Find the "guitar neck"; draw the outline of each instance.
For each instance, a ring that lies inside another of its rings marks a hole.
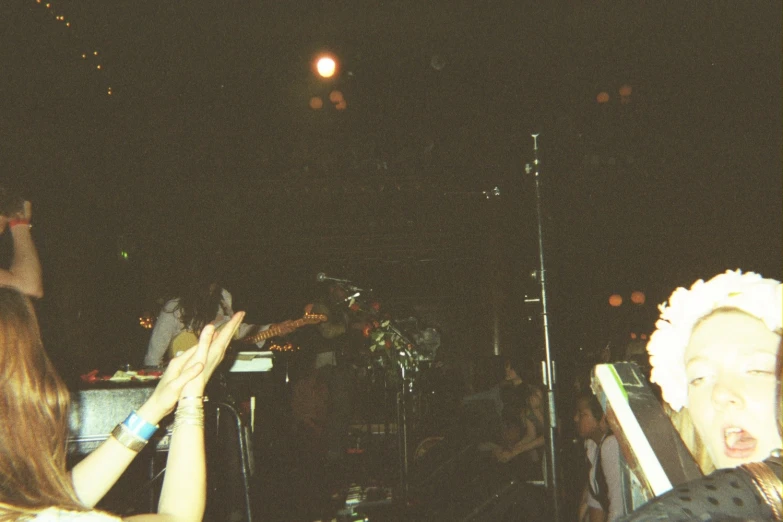
[[[269,329],[261,331],[251,336],[241,339],[239,342],[251,344],[255,344],[261,341],[280,335],[281,328],[273,324]],[[306,324],[310,324],[303,318],[292,321],[291,323],[294,327],[298,328]]]

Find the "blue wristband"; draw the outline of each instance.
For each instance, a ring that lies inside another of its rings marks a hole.
[[[128,428],[130,432],[147,442],[157,430],[159,426],[151,424],[146,421],[137,414],[136,411],[132,411],[126,419],[122,423]]]

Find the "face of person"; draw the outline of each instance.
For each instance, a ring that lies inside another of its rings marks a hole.
[[[765,460],[772,450],[781,447],[781,437],[777,430],[775,389],[776,383],[776,357],[780,344],[780,336],[770,331],[762,321],[738,311],[728,311],[714,314],[701,322],[694,330],[685,352],[686,373],[688,381],[688,408],[696,428],[716,468],[731,468],[745,463]]]
[[[600,421],[594,417],[588,401],[584,399],[580,399],[577,406],[577,410],[574,419],[575,424],[576,422],[578,435],[582,438],[591,438],[599,430]]]

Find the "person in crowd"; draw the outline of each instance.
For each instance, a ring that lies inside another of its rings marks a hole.
[[[610,430],[603,409],[595,396],[591,394],[584,394],[577,399],[574,421],[576,423],[578,435],[584,439],[585,451],[589,465],[588,481],[580,502],[578,520],[593,522],[612,522],[626,512],[622,491],[620,451],[618,442]]]
[[[159,314],[151,334],[143,366],[157,367],[166,363],[171,356],[176,355],[173,345],[181,334],[186,333],[185,338],[195,340],[205,326],[211,324],[218,328],[233,316],[232,296],[220,283],[220,268],[210,260],[198,259],[192,264],[188,279],[177,297],[165,303]],[[295,329],[291,321],[285,321],[274,325],[270,324],[260,326],[242,323],[237,332],[237,338],[252,340],[253,336],[274,326],[278,335],[284,335],[291,332]],[[261,340],[254,344],[260,348],[264,345],[265,340]]]
[[[149,399],[113,430],[111,436],[68,472],[66,462],[70,394],[48,357],[42,345],[38,324],[31,302],[14,288],[1,287],[0,295],[0,452],[0,521],[20,520],[43,522],[63,521],[110,522],[121,518],[94,509],[158,428],[158,423],[176,408],[166,467],[157,514],[131,516],[126,520],[187,522],[203,520],[206,499],[206,483],[203,406],[205,385],[221,360],[245,313],[234,314],[219,335],[210,324],[202,330],[198,344],[171,361]]]
[[[674,425],[706,476],[702,479],[684,484],[635,511],[626,520],[780,520],[783,515],[781,500],[781,336],[783,317],[783,296],[781,283],[755,273],[730,270],[707,281],[699,280],[688,289],[678,288],[660,308],[661,314],[647,347],[652,368],[651,380],[659,385]]]
[[[0,268],[0,285],[15,288],[30,297],[41,298],[43,294],[42,271],[37,251],[31,233],[32,207],[31,203],[7,188],[0,186],[0,234],[8,230],[12,236],[13,252],[10,265],[7,269]]]
[[[546,411],[543,388],[538,385],[530,385],[524,387],[526,394],[524,401],[524,406],[519,413],[523,429],[524,436],[512,445],[504,447],[494,452],[496,459],[500,462],[508,462],[520,455],[527,454],[526,464],[531,470],[536,469],[535,473],[529,473],[530,476],[540,477],[542,472],[543,458],[543,450],[547,436]]]

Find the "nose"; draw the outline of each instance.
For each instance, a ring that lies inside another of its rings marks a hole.
[[[712,401],[718,408],[733,407],[744,407],[744,400],[738,383],[731,376],[721,375],[717,379],[713,386],[712,393]]]

